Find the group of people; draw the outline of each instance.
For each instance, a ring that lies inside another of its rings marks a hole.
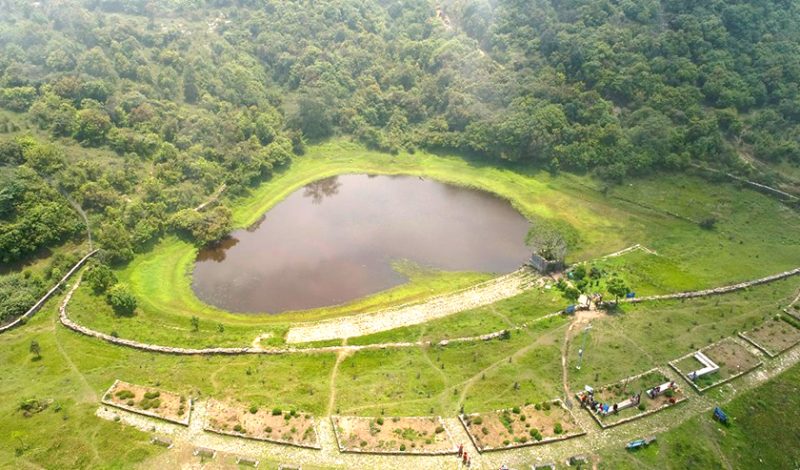
[[[594,397],[594,391],[584,392],[580,397],[582,406],[583,406],[595,413],[606,415],[617,412],[621,409],[637,406],[640,402],[641,398],[641,392],[633,395],[627,400],[619,403],[607,404],[596,401]],[[619,407],[622,402],[623,406]]]

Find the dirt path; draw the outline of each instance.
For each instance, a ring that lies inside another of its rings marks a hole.
[[[71,372],[77,377],[83,391],[83,401],[91,403],[99,401],[97,393],[95,391],[88,382],[86,378],[73,362],[67,352],[63,347],[58,337],[57,325],[55,316],[53,316],[50,330],[53,334],[54,342],[58,351],[64,360]]]
[[[332,370],[329,383],[330,391],[328,404],[326,413],[327,417],[333,415],[336,397],[336,381],[340,364],[350,355],[349,351],[342,350],[338,352],[335,363]]]

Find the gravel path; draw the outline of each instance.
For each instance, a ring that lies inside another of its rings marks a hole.
[[[461,291],[437,297],[422,303],[401,306],[383,311],[356,315],[294,326],[289,330],[286,340],[288,344],[349,338],[371,334],[402,327],[419,324],[460,312],[491,304],[504,299],[518,295],[542,279],[529,268],[522,268],[514,272]]]

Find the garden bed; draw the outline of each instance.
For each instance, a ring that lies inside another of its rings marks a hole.
[[[550,443],[586,434],[569,410],[564,407],[560,400],[556,400],[498,411],[458,416],[476,448],[481,452]]]
[[[116,380],[103,396],[102,403],[136,413],[182,425],[188,426],[191,408],[191,402],[184,396],[150,387],[138,385]]]
[[[799,343],[800,343],[800,330],[781,316],[769,319],[759,326],[745,333],[740,333],[741,337],[754,345],[771,357],[775,357]]]
[[[675,370],[699,392],[704,391],[732,380],[754,369],[762,364],[759,358],[749,351],[747,347],[731,338],[726,338],[700,350],[706,356],[719,366],[719,370],[692,380],[688,374],[702,366],[694,356],[695,352],[690,353],[669,363],[671,367]]]
[[[584,391],[576,394],[578,401],[590,414],[595,421],[603,428],[612,427],[652,414],[679,403],[687,399],[686,395],[676,382],[671,381],[660,369],[654,369],[606,386],[594,389],[592,395]],[[624,403],[630,399],[634,405],[606,413],[600,410],[606,405],[611,406],[615,404]],[[600,405],[591,407],[592,400]]]
[[[225,402],[209,399],[206,405],[206,412],[207,418],[204,429],[211,432],[233,436],[305,448],[320,449],[319,439],[316,427],[316,420],[310,415],[293,410],[285,411],[278,409],[269,409],[232,402]]]
[[[450,432],[440,417],[384,417],[372,418],[349,416],[335,416],[331,418],[340,452],[399,454],[442,455],[458,453]]]

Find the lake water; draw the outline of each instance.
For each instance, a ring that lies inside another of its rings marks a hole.
[[[278,312],[334,305],[353,300],[404,283],[407,279],[392,269],[391,261],[404,259],[426,266],[449,271],[511,272],[523,264],[530,255],[523,241],[530,223],[506,201],[487,193],[411,176],[343,175],[318,181],[296,191],[265,214],[260,222],[246,230],[238,230],[220,244],[200,251],[194,270],[193,287],[198,297],[207,303],[234,312]]]

